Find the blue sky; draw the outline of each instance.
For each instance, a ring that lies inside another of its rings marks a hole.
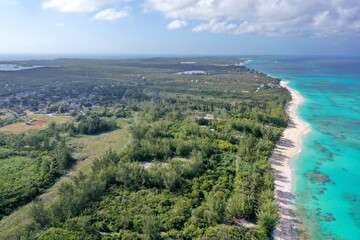
[[[194,55],[235,55],[258,54],[304,55],[360,55],[360,8],[357,0],[206,0],[65,0],[0,0],[0,54],[111,54],[164,55],[171,54]]]

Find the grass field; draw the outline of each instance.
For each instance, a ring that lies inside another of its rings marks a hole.
[[[1,128],[0,127],[0,131],[7,132],[16,133],[20,133],[25,132],[31,130],[41,130],[47,128],[48,124],[52,122],[59,123],[59,124],[71,121],[72,118],[68,116],[53,116],[51,117],[47,116],[45,117],[37,118],[37,119],[42,121],[46,121],[47,123],[43,125],[26,125],[23,121],[5,126]]]
[[[88,172],[93,161],[104,153],[110,149],[120,152],[125,147],[129,140],[128,124],[124,121],[120,121],[119,124],[123,127],[114,131],[101,134],[94,136],[81,136],[70,141],[70,145],[74,148],[73,156],[80,159],[72,169],[55,184],[39,197],[40,199],[44,200],[46,206],[48,205],[56,200],[58,187],[63,183],[69,181],[71,176],[77,175],[80,172]],[[0,239],[3,240],[5,235],[9,232],[13,232],[19,229],[23,229],[33,224],[33,221],[30,216],[30,211],[32,203],[26,205],[21,207],[11,214],[0,221]]]

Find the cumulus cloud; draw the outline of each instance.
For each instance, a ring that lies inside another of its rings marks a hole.
[[[56,23],[55,26],[58,27],[64,27],[66,25],[63,23]]]
[[[172,30],[180,29],[183,28],[188,25],[187,21],[177,20],[175,20],[171,22],[167,25],[167,29]]]
[[[205,31],[209,31],[213,33],[223,33],[227,32],[232,31],[237,28],[237,25],[233,24],[229,24],[226,22],[219,22],[215,19],[212,20],[210,20],[209,23],[207,23],[201,24],[192,29],[194,30],[192,31],[198,32]]]
[[[43,1],[42,8],[54,8],[62,12],[90,12],[95,11],[104,6],[121,2],[126,2],[130,0],[49,0],[44,2]]]
[[[270,35],[298,35],[327,36],[343,34],[360,34],[360,6],[357,0],[249,0],[145,0],[144,6],[146,10],[162,12],[167,19],[195,20],[201,22],[192,30],[197,31],[209,31],[215,33],[245,34],[250,33]]]
[[[113,8],[109,8],[99,12],[93,18],[93,20],[99,20],[114,21],[119,19],[124,18],[130,15],[129,10],[131,9],[127,8],[122,10],[117,10]]]

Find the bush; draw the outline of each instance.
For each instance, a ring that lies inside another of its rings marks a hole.
[[[275,202],[267,200],[260,205],[256,215],[258,220],[257,221],[258,228],[260,233],[264,236],[270,237],[273,229],[274,229],[277,223],[278,219],[278,210],[277,205]]]
[[[229,222],[233,222],[236,219],[245,219],[250,220],[253,218],[254,210],[254,197],[246,195],[246,194],[236,192],[227,200],[225,215],[226,213],[226,218]]]
[[[207,229],[205,233],[201,238],[201,239],[208,240],[219,240],[217,239],[226,240],[253,240],[262,239],[261,235],[258,233],[256,229],[240,228],[232,226],[216,225],[218,226],[211,227]]]
[[[144,232],[144,239],[147,240],[160,240],[161,238],[161,237],[160,233],[162,229],[161,224],[159,220],[156,216],[152,215],[148,215],[150,216],[146,216],[143,220],[142,229],[143,234]]]

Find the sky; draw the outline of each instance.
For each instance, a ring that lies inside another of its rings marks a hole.
[[[349,55],[360,56],[360,7],[359,0],[0,0],[0,55],[9,54],[63,54],[146,55],[285,55]]]

